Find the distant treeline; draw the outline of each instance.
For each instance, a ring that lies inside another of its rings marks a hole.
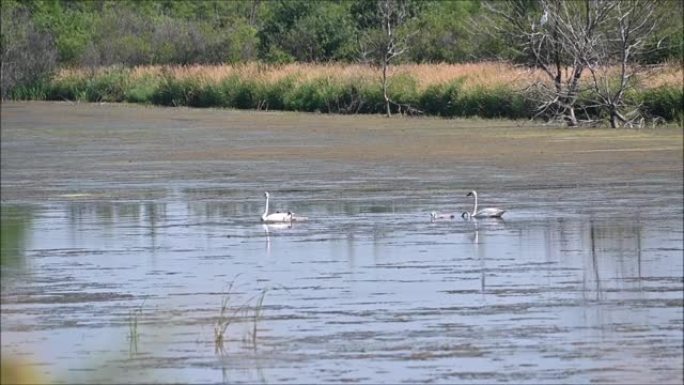
[[[375,2],[367,0],[269,0],[34,0],[30,1],[2,0],[2,52],[27,44],[28,49],[54,50],[53,56],[59,65],[84,66],[179,64],[208,64],[245,62],[259,60],[267,63],[357,61],[359,35],[380,27]],[[401,60],[416,63],[434,62],[457,63],[500,59],[516,61],[517,54],[502,37],[483,29],[488,13],[480,0],[405,0],[408,21],[403,28],[417,31],[411,38],[410,50]],[[670,15],[653,35],[651,44],[658,49],[639,59],[651,63],[682,57],[682,0],[658,0],[661,12]],[[532,13],[540,11],[534,1],[520,0]],[[40,45],[30,39],[44,40]]]
[[[368,0],[335,0],[331,1],[291,0],[38,0],[27,1],[4,0],[0,3],[2,8],[2,39],[3,61],[6,52],[19,48],[48,51],[47,59],[53,58],[59,65],[88,66],[170,64],[205,64],[246,62],[257,60],[270,63],[343,61],[352,62],[358,60],[358,41],[361,34],[379,28],[376,3]],[[483,30],[482,25],[488,13],[479,0],[446,1],[406,0],[409,19],[404,28],[415,30],[409,50],[402,60],[415,63],[434,62],[458,63],[497,59],[516,60],[516,54],[502,38]],[[659,5],[663,12],[671,15],[653,36],[653,44],[661,48],[640,60],[655,62],[682,57],[682,0],[659,0]],[[539,12],[534,1],[519,0],[529,4],[530,12]]]

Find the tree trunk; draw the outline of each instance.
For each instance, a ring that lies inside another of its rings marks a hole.
[[[388,95],[388,90],[387,71],[389,64],[386,60],[384,61],[383,62],[383,95],[385,103],[386,115],[388,118],[391,117],[390,103]]]
[[[611,128],[618,128],[619,126],[618,119],[616,114],[612,112],[611,114],[610,121]]]
[[[260,4],[260,0],[252,0],[252,1],[249,18],[249,25],[253,27],[256,23],[256,18],[257,10]]]
[[[615,105],[614,105],[610,107],[610,120],[611,128],[618,128],[626,124],[627,123],[627,119],[620,113]]]
[[[567,110],[567,114],[566,118],[568,126],[570,127],[574,127],[578,125],[578,124],[573,107],[569,106]]]

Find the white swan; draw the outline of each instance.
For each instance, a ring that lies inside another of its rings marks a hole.
[[[283,223],[296,221],[300,221],[308,219],[307,217],[298,216],[291,211],[285,212],[281,212],[277,211],[274,213],[268,214],[269,206],[269,198],[270,196],[268,192],[264,193],[266,199],[264,212],[261,217],[261,221],[265,223]]]
[[[461,216],[465,219],[476,218],[484,218],[489,217],[500,218],[506,211],[498,208],[485,208],[478,211],[478,199],[477,192],[473,190],[466,195],[466,197],[470,196],[474,196],[475,200],[474,207],[472,212],[463,212]]]

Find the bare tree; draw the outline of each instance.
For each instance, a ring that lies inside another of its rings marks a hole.
[[[634,79],[639,69],[638,64],[632,61],[633,56],[645,47],[647,39],[656,27],[656,18],[654,18],[655,5],[654,1],[633,0],[616,3],[615,7],[609,15],[611,28],[606,31],[604,37],[596,46],[597,56],[604,58],[604,63],[588,63],[587,67],[591,75],[592,102],[596,108],[607,111],[611,127],[615,128],[625,125],[641,124],[642,120],[639,107],[625,103],[625,93],[632,89],[635,83]],[[617,73],[613,73],[613,68],[617,68]]]
[[[569,127],[584,123],[596,124],[601,116],[608,115],[612,126],[630,122],[638,113],[638,108],[627,106],[624,98],[627,90],[635,84],[631,81],[638,66],[630,61],[653,31],[656,22],[654,16],[654,2],[646,0],[583,0],[579,1],[543,0],[528,2],[511,0],[504,2],[487,3],[488,7],[496,19],[493,24],[498,32],[503,32],[515,46],[519,47],[530,65],[541,69],[549,81],[536,83],[528,90],[538,104],[537,115],[565,121]],[[576,116],[579,109],[585,112],[582,120]],[[590,72],[591,80],[583,80],[583,74]],[[629,118],[624,114],[624,110],[630,110]]]
[[[389,74],[390,64],[398,57],[404,54],[409,49],[409,40],[416,33],[403,28],[410,17],[406,0],[377,0],[377,20],[381,27],[369,32],[361,39],[361,56],[362,60],[381,67],[383,97],[385,106],[386,116],[391,118],[391,105],[394,104],[400,108],[404,107],[409,111],[411,106],[403,106],[391,100],[388,92],[389,84]]]

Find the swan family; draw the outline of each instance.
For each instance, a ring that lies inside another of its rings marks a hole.
[[[303,221],[308,219],[308,217],[300,216],[290,211],[284,212],[277,211],[269,214],[269,200],[270,196],[268,192],[265,192],[265,208],[261,218],[262,223],[290,223],[298,221]],[[478,210],[478,197],[477,192],[474,190],[469,192],[466,197],[474,196],[474,206],[471,212],[465,211],[460,216],[465,219],[468,220],[472,218],[501,218],[506,211],[502,209],[493,207]],[[452,219],[456,218],[457,213],[439,213],[433,210],[430,215],[432,220],[447,219]]]
[[[471,212],[465,211],[459,215],[464,219],[469,220],[472,218],[501,218],[505,212],[505,210],[498,208],[493,207],[485,208],[478,210],[478,198],[476,190],[472,190],[465,196],[467,197],[474,196],[474,206]],[[431,211],[431,220],[448,219],[454,219],[457,215],[453,213],[439,213],[435,211]]]

